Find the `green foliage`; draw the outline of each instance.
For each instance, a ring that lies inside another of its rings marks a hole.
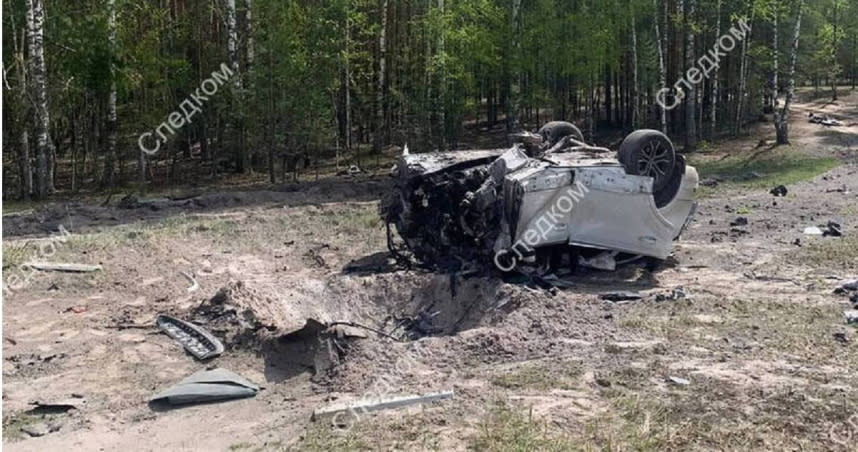
[[[740,19],[754,19],[747,87],[749,116],[764,102],[776,50],[780,52],[782,76],[798,0],[695,0],[694,15],[682,14],[679,6],[692,3],[660,0],[388,0],[385,81],[379,94],[381,0],[253,0],[252,23],[246,21],[247,0],[236,0],[241,90],[223,89],[211,98],[191,124],[181,128],[163,152],[151,159],[155,166],[175,161],[177,149],[206,143],[212,152],[196,164],[234,158],[237,147],[247,148],[257,170],[272,156],[304,150],[324,158],[346,139],[345,91],[349,91],[351,160],[380,133],[383,143],[408,144],[415,150],[435,149],[444,141],[455,146],[467,123],[502,122],[505,114],[531,129],[547,119],[567,119],[583,124],[590,118],[627,129],[631,124],[626,110],[620,119],[608,118],[606,94],[611,83],[614,111],[629,109],[632,71],[636,68],[641,107],[640,126],[658,127],[653,94],[660,86],[660,70],[654,25],[660,25],[669,77],[684,72],[687,32],[695,36],[699,53],[710,48],[716,40],[714,23],[719,9],[723,34]],[[120,165],[126,180],[138,155],[136,138],[165,121],[227,58],[225,2],[202,0],[163,3],[134,0],[115,0],[117,30],[115,48],[108,42],[108,0],[46,1],[45,43],[52,138],[57,146],[59,185],[69,181],[69,156],[86,154],[88,163],[80,168],[85,185],[97,180],[105,152],[106,104],[113,85],[117,89]],[[858,37],[858,3],[845,0],[807,0],[798,74],[819,86],[857,70],[854,45]],[[3,60],[8,88],[3,108],[6,142],[33,121],[23,94],[20,69],[26,69],[26,1],[4,0]],[[733,51],[722,60],[720,118],[731,121],[735,111],[739,51]],[[771,49],[771,24],[779,18],[781,49]],[[670,115],[672,134],[684,131],[682,115]],[[709,98],[703,95],[704,118],[709,116]],[[637,47],[632,49],[631,26],[636,30]],[[383,115],[382,131],[375,125],[377,115]],[[9,172],[16,158],[7,158]]]

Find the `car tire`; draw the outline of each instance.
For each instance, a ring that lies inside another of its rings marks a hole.
[[[571,123],[563,121],[551,121],[542,126],[537,133],[543,138],[543,142],[549,148],[553,146],[563,138],[570,136],[579,141],[584,142],[583,134],[581,132],[576,126]]]
[[[643,129],[629,134],[622,143],[618,152],[618,159],[628,174],[653,177],[653,193],[657,193],[671,183],[674,175],[677,161],[675,149],[667,136],[657,130]]]
[[[653,196],[656,207],[660,209],[660,208],[664,207],[674,200],[679,191],[686,168],[686,163],[684,157],[678,154],[672,174],[667,184],[661,189],[653,193]]]

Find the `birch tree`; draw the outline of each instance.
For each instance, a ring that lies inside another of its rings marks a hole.
[[[658,0],[653,0],[655,15],[654,20],[654,24],[656,39],[656,46],[658,51],[659,83],[660,89],[665,90],[667,89],[667,80],[665,60],[665,53],[664,44],[659,26],[659,10]],[[663,133],[667,134],[668,130],[667,119],[667,109],[660,105],[656,107],[659,109],[659,115],[661,130]],[[667,17],[666,9],[667,7],[665,3],[665,11],[663,15],[666,20]]]
[[[714,137],[717,131],[718,102],[719,94],[719,71],[720,67],[716,67],[714,70],[714,74],[712,78],[711,91],[711,118],[710,116],[711,124],[711,136]],[[716,24],[715,35],[717,40],[721,35],[721,16],[722,0],[717,0],[716,17]]]
[[[250,168],[249,156],[244,147],[244,134],[243,113],[244,109],[242,91],[242,84],[239,66],[238,37],[236,10],[236,4],[235,0],[226,0],[226,24],[227,46],[228,57],[231,69],[233,73],[232,77],[234,90],[233,95],[235,122],[234,120],[235,158],[239,173]]]
[[[37,198],[42,199],[46,198],[53,188],[49,167],[51,163],[52,145],[49,134],[50,125],[48,103],[46,64],[44,54],[44,22],[45,16],[43,0],[26,0],[27,9],[29,52],[30,96],[33,104],[35,132],[35,149],[37,162],[35,192]]]
[[[685,152],[692,151],[697,147],[697,132],[695,115],[697,107],[697,87],[694,85],[689,88],[685,103]],[[693,68],[695,63],[694,52],[695,48],[694,43],[694,30],[695,0],[688,0],[687,8],[685,11],[685,21],[687,37],[685,52],[686,68]]]
[[[107,148],[105,153],[104,168],[102,183],[104,186],[111,187],[115,185],[116,172],[115,169],[117,157],[117,101],[116,72],[114,61],[116,51],[116,0],[107,0],[108,16],[108,41],[111,54],[111,58],[109,71],[110,75],[110,86],[107,103]],[[142,173],[141,184],[145,183],[145,173]],[[143,169],[145,160],[140,165]]]
[[[380,17],[380,25],[378,45],[378,69],[376,90],[375,121],[375,130],[373,150],[380,153],[383,141],[384,119],[384,96],[387,52],[386,43],[388,7],[388,0],[381,0]]]
[[[790,53],[790,66],[788,78],[788,86],[783,106],[780,110],[776,110],[775,119],[776,137],[776,141],[778,145],[789,144],[789,119],[791,102],[794,95],[795,85],[795,76],[802,16],[805,0],[800,0],[799,2],[796,20],[794,27]]]

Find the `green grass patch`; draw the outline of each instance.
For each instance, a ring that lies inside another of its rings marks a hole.
[[[782,151],[754,157],[755,154],[728,157],[721,160],[692,156],[691,164],[697,168],[701,178],[714,177],[725,180],[718,186],[735,187],[753,189],[769,189],[779,184],[788,185],[813,178],[838,166],[841,162],[835,158],[806,156],[793,151]],[[706,187],[701,187],[701,196],[718,190]]]
[[[479,433],[471,439],[470,449],[493,452],[502,451],[514,451],[518,452],[541,451],[566,451],[580,449],[573,444],[570,439],[561,432],[550,429],[547,423],[534,418],[531,412],[523,412],[510,407],[504,404],[499,404],[479,426]]]

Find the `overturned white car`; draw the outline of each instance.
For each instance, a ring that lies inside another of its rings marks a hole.
[[[586,144],[579,130],[568,122],[551,122],[542,127],[538,134],[524,133],[514,135],[517,143],[508,150],[481,150],[403,155],[394,171],[396,190],[382,202],[381,212],[389,230],[388,245],[395,254],[402,253],[389,231],[393,224],[409,251],[420,261],[430,266],[459,267],[474,261],[490,262],[503,271],[526,266],[545,269],[588,262],[599,268],[612,269],[612,264],[597,264],[600,259],[615,263],[643,256],[665,259],[672,253],[672,241],[676,240],[696,210],[697,170],[686,164],[665,135],[655,130],[638,130],[627,136],[616,153],[607,149]]]

